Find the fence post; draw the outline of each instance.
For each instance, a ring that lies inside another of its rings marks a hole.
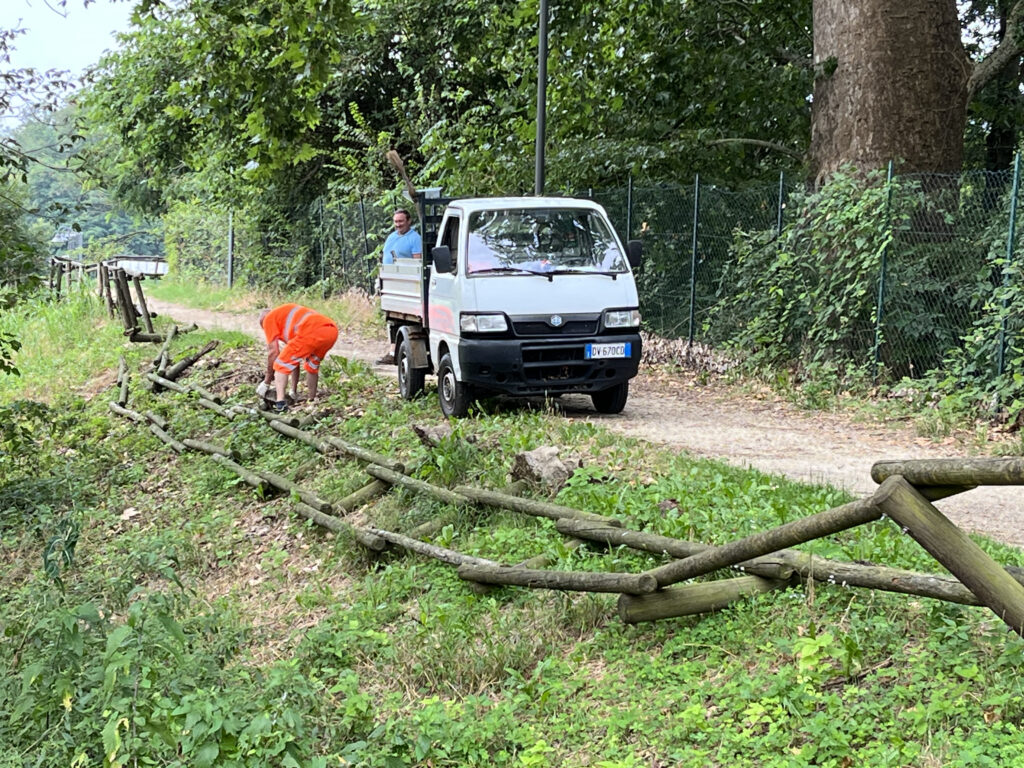
[[[781,236],[781,232],[783,223],[783,211],[785,195],[784,180],[784,171],[780,171],[779,179],[778,198],[778,203],[776,227],[777,236]]]
[[[321,195],[318,200],[319,204],[319,230],[318,235],[320,262],[320,280],[322,287],[322,297],[326,298],[328,294],[327,286],[325,282],[325,276],[326,272],[325,263],[325,251],[324,242],[325,238],[324,217],[324,209],[323,196]]]
[[[694,340],[696,271],[698,248],[698,234],[700,187],[699,172],[695,175],[694,188],[694,202],[692,232],[691,265],[690,278],[690,296],[689,317],[688,344],[692,345]]]
[[[1009,287],[1010,271],[1014,251],[1017,202],[1019,187],[1021,158],[1019,151],[1015,157],[1010,214],[1006,255],[1006,259],[1003,269],[1003,288]],[[1007,306],[1007,300],[1004,295],[1002,303],[1001,321],[997,354],[997,375],[1001,376],[1005,370],[1005,353],[1007,322],[1006,318]]]
[[[229,210],[228,221],[227,263],[227,281],[229,290],[233,287],[234,277],[234,239],[233,216],[233,211]]]
[[[368,235],[366,225],[364,199],[361,197],[359,203],[360,219],[363,238],[364,254],[363,267],[362,272],[367,279],[367,290],[371,295],[373,291],[372,279],[368,272],[369,268],[368,261],[369,252],[368,245]]]
[[[876,322],[873,354],[872,375],[873,382],[877,381],[878,369],[880,355],[881,333],[884,309],[884,301],[885,283],[887,268],[887,256],[889,249],[888,242],[882,251],[881,258],[876,311]],[[887,177],[887,194],[885,214],[886,226],[890,226],[890,214],[894,165],[891,159],[888,164]]]
[[[631,236],[632,226],[632,203],[633,185],[632,174],[630,173],[627,180],[626,223],[626,240],[629,240]]]

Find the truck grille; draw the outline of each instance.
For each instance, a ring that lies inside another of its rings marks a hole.
[[[551,323],[551,316],[538,316],[514,318],[512,324],[515,335],[520,337],[537,336],[582,336],[593,335],[597,333],[600,319],[600,315],[566,315],[561,317],[561,325],[555,325]]]

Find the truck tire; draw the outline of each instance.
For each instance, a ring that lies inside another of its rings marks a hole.
[[[608,414],[616,414],[621,412],[624,408],[628,398],[628,381],[624,381],[612,387],[601,391],[592,393],[591,397],[594,407],[599,413]]]
[[[437,375],[438,379],[438,390],[440,406],[443,413],[447,418],[464,418],[468,413],[469,407],[473,400],[469,386],[457,380],[454,370],[450,354],[446,353],[442,357],[440,361]]]
[[[423,390],[425,374],[423,369],[413,367],[412,365],[410,345],[408,339],[402,339],[399,345],[396,358],[397,374],[400,393],[403,399],[411,400],[418,396]]]

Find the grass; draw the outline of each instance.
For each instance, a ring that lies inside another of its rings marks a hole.
[[[9,673],[0,680],[0,764],[285,766],[921,766],[1013,765],[1024,755],[1024,644],[987,610],[822,584],[752,597],[715,614],[630,626],[616,619],[615,597],[506,588],[475,594],[447,565],[398,551],[372,557],[347,536],[331,534],[296,515],[287,497],[261,498],[232,473],[198,453],[175,454],[145,429],[108,411],[118,355],[125,354],[132,374],[129,407],[166,416],[176,437],[191,436],[233,447],[245,465],[300,476],[302,484],[335,501],[369,479],[357,461],[319,455],[299,441],[284,439],[258,418],[223,419],[185,395],[149,392],[141,383],[156,346],[126,344],[97,306],[85,301],[49,305],[47,323],[27,312],[3,321],[36,349],[60,347],[64,339],[93,338],[61,349],[61,370],[26,361],[30,375],[3,381],[2,403],[38,397],[50,404],[42,414],[25,413],[21,449],[0,456],[0,566],[4,575],[0,656]],[[553,500],[622,519],[631,527],[712,543],[724,542],[846,501],[842,494],[671,452],[541,411],[515,407],[456,423],[454,435],[432,451],[412,436],[409,424],[438,425],[437,405],[424,399],[407,402],[360,363],[329,359],[322,372],[331,394],[308,427],[322,437],[331,433],[402,460],[419,477],[441,485],[504,486],[514,453],[549,444],[581,457],[584,465]],[[640,571],[663,561],[628,549],[570,548],[549,521],[487,509],[457,510],[410,492],[392,491],[350,517],[400,531],[439,518],[433,543],[511,564],[543,552],[561,569]],[[942,569],[892,525],[877,523],[804,547],[820,555],[933,571]],[[259,346],[231,335],[215,361],[196,366],[187,379],[242,404],[241,382],[258,366]],[[1023,565],[1024,552],[984,540],[1001,563]],[[188,334],[173,342],[178,357],[196,343]]]

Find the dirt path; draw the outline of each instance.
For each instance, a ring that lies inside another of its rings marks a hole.
[[[777,399],[760,400],[726,395],[711,386],[699,386],[692,380],[667,380],[643,373],[632,382],[629,401],[623,414],[607,417],[594,412],[587,397],[562,397],[567,417],[592,420],[620,433],[686,451],[697,456],[717,458],[738,466],[750,467],[802,481],[832,485],[863,496],[876,488],[870,477],[871,464],[882,459],[940,458],[967,455],[955,445],[937,445],[917,437],[896,425],[890,428],[853,423],[839,415],[802,412]],[[1024,490],[1019,487],[982,487],[936,503],[960,527],[1024,548]],[[184,324],[193,322],[205,329],[232,329],[262,338],[255,316],[192,309],[149,298],[150,309]],[[369,362],[379,374],[394,378],[394,366],[378,366],[373,363],[385,350],[384,336],[372,340],[343,333],[331,353]]]

